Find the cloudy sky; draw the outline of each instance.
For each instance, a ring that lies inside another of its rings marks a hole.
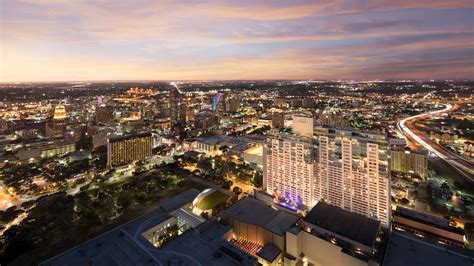
[[[244,79],[445,79],[474,78],[474,5],[472,0],[385,0],[261,1],[155,1],[139,0],[131,1],[109,0],[0,0],[0,81],[109,80],[187,80]]]

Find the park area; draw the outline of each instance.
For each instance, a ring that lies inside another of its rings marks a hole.
[[[197,206],[200,209],[204,211],[210,210],[216,208],[217,206],[225,204],[225,203],[229,197],[229,196],[221,192],[217,191],[215,191],[207,196],[198,203]]]

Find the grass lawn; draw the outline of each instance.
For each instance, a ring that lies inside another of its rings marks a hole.
[[[227,200],[229,196],[221,192],[217,191],[214,192],[206,197],[198,203],[197,207],[202,210],[208,210],[212,209],[218,205],[223,203]]]

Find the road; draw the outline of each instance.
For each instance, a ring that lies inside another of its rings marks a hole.
[[[447,150],[436,143],[427,138],[424,134],[415,127],[414,122],[418,120],[426,118],[432,116],[451,111],[457,107],[454,106],[448,103],[449,104],[445,104],[445,108],[441,110],[432,111],[427,113],[413,116],[400,120],[397,125],[400,131],[415,141],[420,145],[427,150],[431,152],[444,161],[450,165],[469,181],[474,181],[474,165],[468,161],[456,154]]]

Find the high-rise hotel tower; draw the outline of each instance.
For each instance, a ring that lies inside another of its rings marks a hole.
[[[274,195],[278,198],[312,207],[319,201],[324,201],[332,205],[379,220],[387,227],[390,221],[390,169],[388,145],[386,136],[374,133],[360,132],[348,129],[339,129],[313,126],[312,118],[294,117],[293,122],[293,134],[283,133],[274,133],[269,136],[264,147],[264,186],[267,192]]]
[[[153,142],[151,133],[139,133],[137,134],[133,134],[122,136],[115,137],[107,139],[107,167],[112,168],[118,166],[129,164],[136,161],[146,159],[152,156],[152,148]]]

